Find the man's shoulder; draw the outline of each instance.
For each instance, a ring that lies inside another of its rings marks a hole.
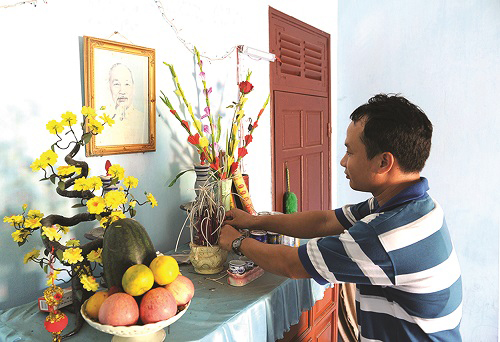
[[[420,199],[411,201],[390,210],[370,214],[361,219],[360,221],[371,226],[378,234],[382,234],[392,230],[404,227],[409,227],[417,223],[421,225],[426,223],[425,221],[432,216],[439,213],[443,216],[441,208],[438,203],[433,200],[430,196],[426,196]]]

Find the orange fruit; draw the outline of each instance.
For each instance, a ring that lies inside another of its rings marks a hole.
[[[152,271],[154,276],[154,280],[160,285],[165,285],[170,283],[174,281],[180,273],[179,266],[176,260],[171,256],[161,255],[154,258],[149,267]]]
[[[106,298],[108,298],[108,292],[106,291],[101,291],[94,293],[88,300],[85,309],[88,316],[93,319],[97,320],[98,318],[99,309]]]
[[[143,264],[137,264],[128,268],[125,272],[122,278],[122,286],[124,291],[129,294],[133,296],[139,296],[151,289],[154,284],[154,278],[152,270],[147,266]]]

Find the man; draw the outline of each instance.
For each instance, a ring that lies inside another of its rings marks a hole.
[[[432,124],[421,110],[403,97],[379,94],[352,112],[345,142],[347,151],[340,163],[351,186],[355,190],[372,193],[373,197],[357,205],[347,205],[334,211],[315,211],[273,216],[252,216],[240,210],[229,210],[220,238],[222,248],[240,252],[268,271],[292,278],[314,278],[319,284],[348,282],[357,284],[356,298],[357,314],[361,341],[461,341],[459,329],[462,311],[462,290],[460,269],[441,208],[427,193],[427,180],[419,176],[431,148]],[[234,228],[263,229],[302,238],[310,238],[307,244],[297,248],[281,245],[267,245],[250,238],[245,238]]]
[[[106,127],[103,132],[97,136],[97,145],[105,146],[110,145],[137,144],[145,144],[149,142],[148,135],[148,117],[142,112],[136,109],[133,104],[134,96],[134,79],[131,71],[125,64],[117,63],[110,68],[109,75],[109,85],[112,101],[112,105],[106,108],[106,113],[114,120],[114,124],[110,127]]]

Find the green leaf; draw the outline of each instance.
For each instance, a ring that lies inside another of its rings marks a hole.
[[[221,131],[221,116],[219,116],[217,120],[217,125],[216,142],[218,143],[220,139]]]
[[[64,259],[63,258],[63,251],[59,249],[56,251],[56,257],[60,260]]]
[[[84,207],[86,206],[80,203],[78,203],[74,205],[70,208],[77,208]]]
[[[23,240],[22,242],[18,242],[18,246],[20,247],[24,245],[27,241],[27,239]]]
[[[52,174],[49,178],[51,182],[55,185],[55,181],[57,176],[54,174]]]
[[[44,273],[47,273],[48,267],[48,265],[46,265],[43,267]]]
[[[49,178],[47,177],[45,177],[41,179],[38,181],[42,181],[49,180]]]
[[[39,264],[42,269],[43,269],[44,264],[43,263],[43,259],[39,261]]]
[[[59,181],[58,184],[58,188],[63,191],[65,190],[66,186],[65,187],[65,182],[63,181]]]
[[[234,108],[234,105],[229,105],[225,108]]]
[[[49,252],[49,250],[48,249],[44,249],[44,255],[47,256],[48,256]]]
[[[102,219],[101,215],[96,214],[95,218],[96,216],[96,220],[100,221]]]
[[[92,137],[92,133],[85,133],[82,137],[82,139],[84,143],[85,144],[86,144],[90,141]]]
[[[172,187],[174,185],[178,178],[179,178],[185,173],[189,171],[194,171],[194,169],[189,169],[184,171],[183,171],[178,174],[177,175],[171,182],[168,186],[168,187]]]
[[[56,143],[55,143],[51,145],[51,149],[54,153],[55,151],[55,147]]]
[[[130,214],[131,218],[135,216],[136,214],[136,210],[132,208],[131,208],[129,212],[130,212]]]
[[[118,182],[119,181],[118,178],[113,178],[111,181],[110,185],[116,185]]]

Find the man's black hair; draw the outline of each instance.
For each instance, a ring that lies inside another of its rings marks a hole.
[[[403,97],[398,95],[379,94],[369,99],[368,103],[361,105],[351,114],[350,118],[354,123],[365,119],[365,125],[361,138],[366,148],[368,160],[385,151],[392,153],[398,162],[403,172],[421,172],[430,153],[432,133],[433,129],[432,124],[423,111]]]

